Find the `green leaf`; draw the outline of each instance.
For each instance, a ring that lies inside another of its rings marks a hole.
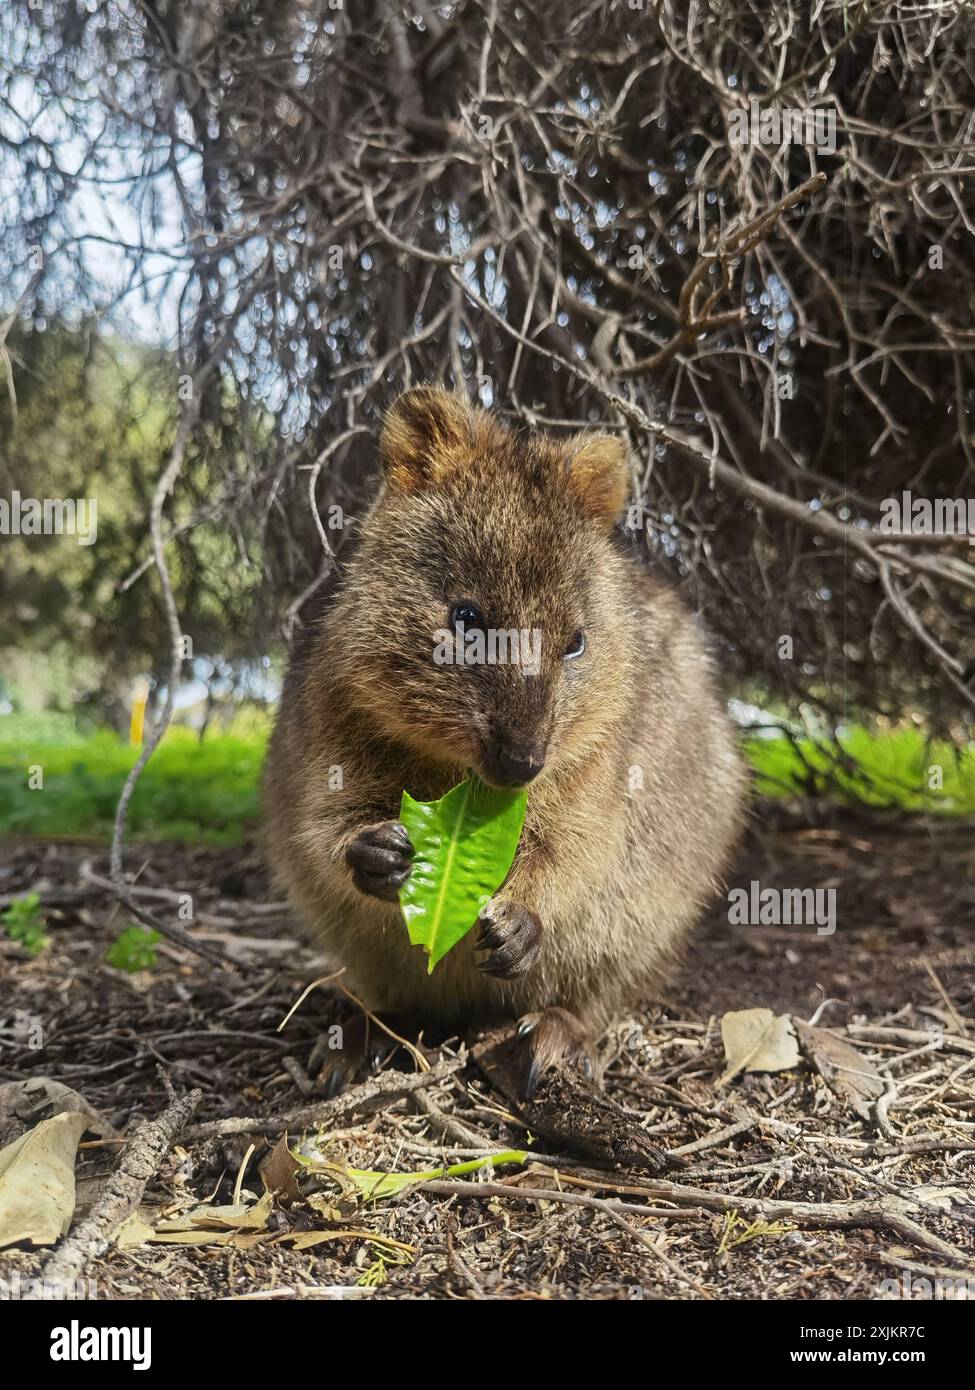
[[[8,924],[20,921],[29,921],[39,919],[40,895],[37,891],[32,891],[14,899],[5,910],[0,919]]]
[[[26,894],[11,902],[0,918],[6,929],[7,936],[21,945],[30,956],[36,957],[42,953],[49,943],[50,939],[44,928],[44,920],[40,912],[40,895],[35,891]]]
[[[145,929],[133,924],[123,930],[112,945],[106,955],[106,962],[112,967],[131,973],[152,968],[157,962],[156,944],[162,940],[161,934],[153,929]]]
[[[445,1178],[464,1177],[472,1173],[504,1164],[524,1164],[531,1157],[527,1151],[509,1150],[465,1162],[429,1170],[399,1173],[385,1173],[380,1171],[358,1170],[339,1164],[326,1163],[314,1165],[314,1171],[330,1174],[344,1187],[362,1201],[379,1200],[395,1196],[407,1188],[423,1182]]]
[[[399,894],[411,944],[424,946],[429,956],[428,973],[473,927],[485,903],[503,883],[515,856],[527,805],[527,791],[494,790],[473,776],[435,802],[417,802],[404,790],[400,814],[415,850],[411,874]]]

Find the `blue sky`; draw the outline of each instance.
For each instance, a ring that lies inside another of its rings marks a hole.
[[[72,130],[66,116],[41,95],[29,78],[18,78],[7,85],[8,108],[0,108],[0,133],[19,143],[31,131],[52,145],[58,165],[75,178],[75,186],[63,207],[63,228],[68,237],[78,240],[83,267],[94,283],[90,302],[60,306],[82,312],[108,310],[107,321],[122,335],[147,343],[175,345],[178,305],[187,275],[181,208],[172,176],[157,155],[154,163],[163,170],[151,180],[151,197],[137,182],[145,152],[136,148],[123,151],[111,137],[99,144],[102,114],[97,104],[85,108],[85,137]],[[9,210],[12,223],[18,217],[23,171],[13,156],[0,165],[0,203]],[[132,259],[122,248],[127,244],[147,247],[138,278],[132,283]],[[196,157],[185,153],[180,160],[181,175],[190,188],[196,187]],[[30,279],[26,265],[19,283],[8,287],[13,302]],[[41,247],[56,267],[63,252],[48,244]],[[84,168],[85,144],[94,143],[95,153]],[[77,118],[79,108],[69,108]]]

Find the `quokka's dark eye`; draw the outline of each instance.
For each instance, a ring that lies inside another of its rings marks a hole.
[[[476,605],[468,601],[463,601],[451,607],[450,616],[450,626],[454,628],[460,627],[466,630],[472,630],[483,629],[485,625],[484,617]]]
[[[573,659],[581,655],[586,650],[586,640],[585,633],[580,628],[573,636],[564,653],[564,659],[569,660]]]

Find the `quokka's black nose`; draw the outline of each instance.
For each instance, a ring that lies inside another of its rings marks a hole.
[[[515,753],[501,746],[496,753],[496,770],[500,780],[511,786],[525,785],[533,780],[544,767],[544,757]]]

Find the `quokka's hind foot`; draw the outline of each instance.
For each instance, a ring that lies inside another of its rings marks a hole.
[[[491,1084],[504,1094],[533,1134],[542,1135],[555,1150],[563,1149],[614,1166],[633,1167],[660,1174],[687,1161],[661,1152],[627,1113],[601,1090],[602,1065],[594,1046],[593,1034],[575,1015],[561,1008],[550,1008],[521,1019],[521,1037],[508,1026],[491,1029],[473,1044],[472,1056]]]
[[[349,1087],[384,1069],[413,1070],[415,1063],[409,1052],[397,1039],[405,1039],[425,1052],[424,1043],[417,1044],[420,1031],[417,1020],[409,1016],[388,1014],[377,1015],[390,1031],[385,1031],[360,1011],[348,1016],[333,1029],[322,1035],[312,1054],[319,1067],[315,1088],[327,1098],[332,1099]]]
[[[523,1015],[518,1024],[518,1033],[527,1043],[527,1053],[523,1091],[526,1099],[532,1099],[542,1079],[551,1072],[570,1071],[597,1085],[601,1082],[601,1066],[592,1034],[578,1018],[567,1010],[559,1007],[551,1007],[540,1011]]]

